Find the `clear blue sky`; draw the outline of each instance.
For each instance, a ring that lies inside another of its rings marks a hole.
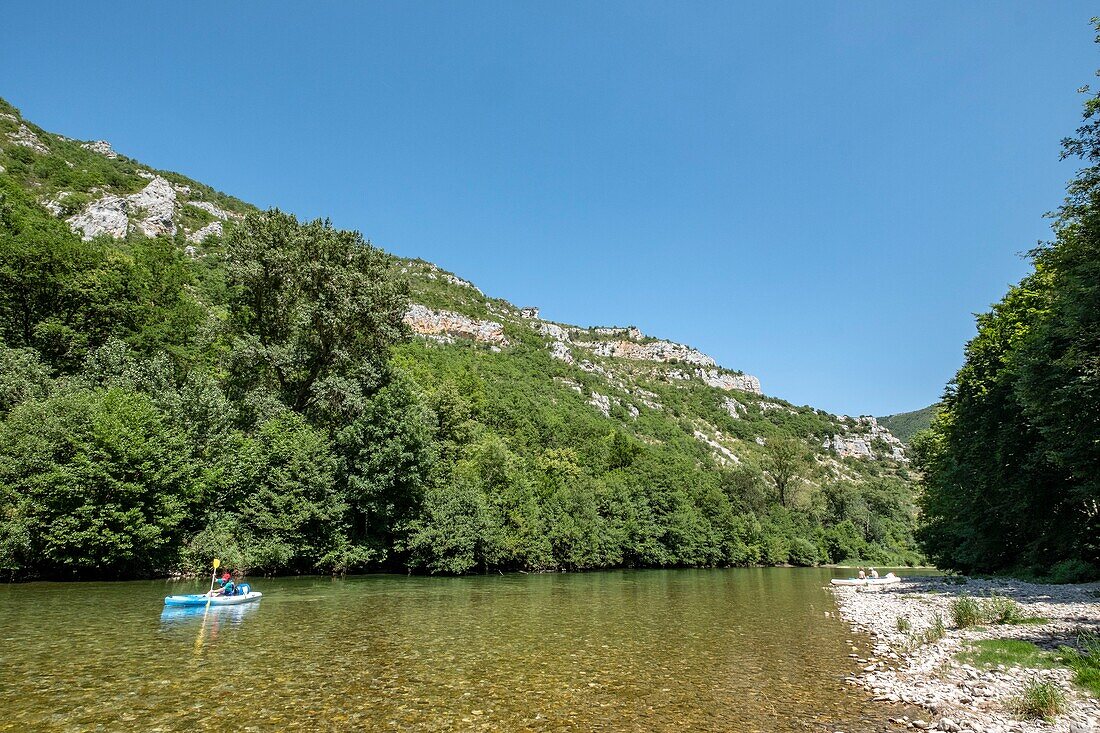
[[[955,2],[503,2],[197,3],[19,3],[6,6],[0,57],[0,93],[45,128],[80,138],[106,138],[124,153],[160,168],[177,170],[263,207],[276,206],[305,217],[326,216],[393,252],[428,259],[519,305],[540,305],[545,318],[581,324],[636,324],[648,333],[693,344],[728,366],[761,376],[766,393],[840,412],[886,414],[934,402],[960,363],[974,312],[983,310],[1028,269],[1019,254],[1050,235],[1043,213],[1057,207],[1073,164],[1058,162],[1058,141],[1079,122],[1080,87],[1100,64],[1087,19],[1096,12],[1086,2],[978,3]]]

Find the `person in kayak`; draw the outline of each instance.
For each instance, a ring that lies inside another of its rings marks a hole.
[[[231,575],[228,571],[223,574],[223,576],[217,581],[221,587],[213,592],[212,595],[219,596],[231,596],[235,594],[236,590],[236,585],[233,580]]]

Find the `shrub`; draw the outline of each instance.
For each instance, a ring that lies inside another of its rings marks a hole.
[[[1021,695],[1010,702],[1010,707],[1016,714],[1026,718],[1040,718],[1047,721],[1052,720],[1066,709],[1066,698],[1064,692],[1051,682],[1030,681],[1025,687]]]
[[[806,567],[816,565],[820,560],[817,546],[809,540],[799,537],[792,539],[789,555],[789,562],[793,565]]]
[[[912,626],[911,622],[908,618],[903,616],[899,616],[896,620],[896,627],[899,632],[907,632],[911,630]]]
[[[992,594],[988,600],[983,605],[982,611],[986,621],[992,624],[1012,624],[1019,623],[1025,619],[1023,611],[1019,604],[1013,599],[1003,596]]]
[[[922,645],[934,643],[942,639],[946,634],[946,627],[943,618],[940,614],[936,614],[930,626],[920,632],[910,632],[906,648],[911,650]],[[900,630],[902,619],[899,618],[898,625]],[[909,623],[908,618],[904,622]]]
[[[970,626],[979,625],[982,621],[982,610],[978,603],[974,598],[967,596],[962,596],[951,603],[951,614],[954,625],[960,628],[965,628]]]
[[[1053,565],[1044,579],[1048,582],[1058,584],[1079,583],[1091,581],[1100,577],[1100,570],[1094,565],[1079,559],[1068,559]]]
[[[1014,624],[1024,622],[1026,618],[1020,605],[1013,599],[992,593],[988,599],[981,601],[968,596],[959,597],[951,604],[951,613],[954,624],[959,628],[985,624]]]

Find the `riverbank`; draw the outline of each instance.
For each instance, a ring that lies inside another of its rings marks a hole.
[[[1043,585],[1005,579],[971,579],[962,583],[947,577],[913,577],[897,585],[864,592],[861,588],[832,586],[842,617],[853,627],[871,634],[875,641],[872,658],[853,657],[861,670],[848,679],[851,684],[862,686],[882,705],[913,704],[928,712],[924,719],[902,717],[890,718],[898,727],[982,733],[1028,733],[1032,731],[1076,733],[1100,733],[1100,700],[1072,684],[1073,672],[1062,664],[1039,669],[963,662],[956,655],[970,651],[979,640],[1008,639],[1031,642],[1043,650],[1053,651],[1064,645],[1072,646],[1082,628],[1100,632],[1100,583],[1073,585]],[[988,598],[992,593],[1015,600],[1028,618],[1026,623],[956,628],[952,622],[951,604],[961,597]],[[1036,680],[1050,681],[1066,692],[1067,710],[1052,722],[1019,719],[1009,708],[1011,701],[1020,695],[1027,683]],[[936,636],[937,617],[947,624],[941,639]]]

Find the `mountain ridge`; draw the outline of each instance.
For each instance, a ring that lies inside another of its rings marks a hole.
[[[621,436],[639,451],[676,468],[680,481],[722,484],[732,470],[744,485],[722,489],[731,505],[764,527],[747,554],[726,554],[724,562],[817,562],[867,554],[904,561],[915,560],[909,463],[902,442],[872,416],[848,417],[766,396],[757,377],[717,364],[712,357],[688,345],[648,336],[633,326],[578,326],[541,319],[538,309],[489,296],[471,282],[424,260],[388,255],[395,275],[406,282],[410,301],[403,320],[415,338],[394,348],[394,359],[428,403],[451,388],[476,416],[474,434],[503,440],[527,480],[539,480],[544,450],[528,432],[583,436],[584,446],[601,435]],[[259,209],[180,174],[152,169],[115,151],[107,141],[79,141],[49,132],[23,119],[16,108],[0,99],[0,172],[81,238],[125,251],[148,238],[169,241],[186,255],[206,307],[216,314],[222,307],[216,302],[228,233]],[[777,452],[790,441],[805,460],[793,481],[798,490],[789,496],[776,470]],[[876,504],[865,491],[890,493],[888,530],[881,526]],[[616,481],[615,470],[582,466],[594,488]],[[699,563],[674,552],[640,564]],[[600,463],[595,443],[581,451]],[[593,565],[619,564],[613,554]],[[714,531],[732,532],[727,520]],[[696,509],[701,499],[684,497]]]

